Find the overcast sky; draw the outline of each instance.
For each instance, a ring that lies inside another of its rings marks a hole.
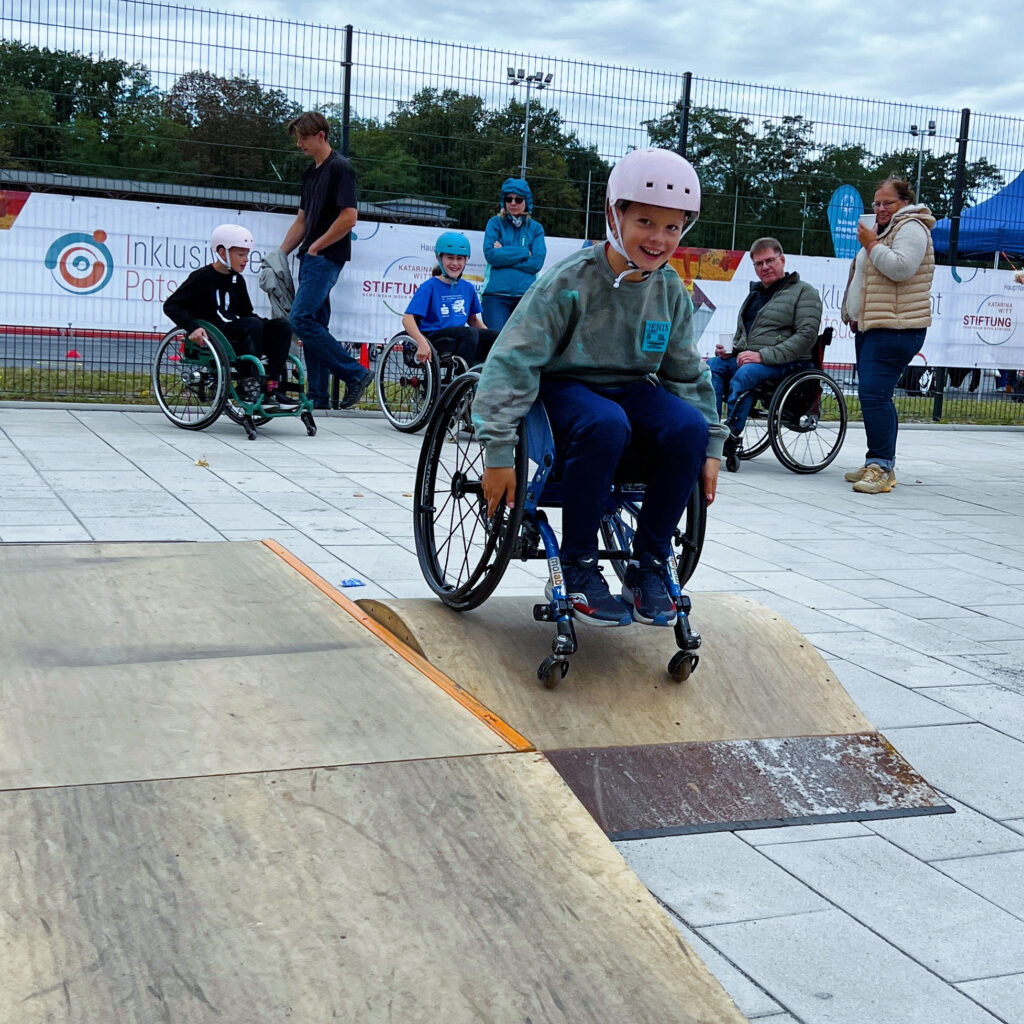
[[[350,22],[358,29],[499,48],[521,49],[527,53],[673,72],[691,71],[702,77],[768,84],[857,97],[1024,116],[1024,2],[1016,0],[977,4],[936,0],[681,0],[670,4],[646,0],[519,0],[515,3],[425,3],[420,0],[392,0],[378,4],[343,5],[331,0],[247,0],[244,12],[332,25]],[[237,0],[200,0],[196,6],[242,12]]]

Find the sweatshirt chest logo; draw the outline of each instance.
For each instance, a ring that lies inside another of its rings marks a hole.
[[[668,342],[671,321],[659,321],[647,320],[644,325],[642,344],[642,350],[645,352],[662,353],[666,351]]]

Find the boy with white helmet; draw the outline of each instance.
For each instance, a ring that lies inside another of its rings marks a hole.
[[[288,321],[263,319],[255,314],[242,274],[247,264],[254,242],[251,233],[240,224],[221,224],[212,233],[210,246],[214,256],[213,262],[196,270],[168,297],[163,306],[165,314],[194,341],[207,341],[207,333],[197,322],[203,320],[216,326],[230,342],[237,355],[267,356],[265,409],[298,405],[298,398],[285,394],[281,387],[285,380],[286,362],[292,334]],[[240,390],[247,401],[255,401],[260,393],[260,378],[251,374],[240,381]]]
[[[695,485],[703,485],[708,502],[714,499],[725,430],[718,418],[710,373],[694,347],[691,298],[668,260],[700,213],[700,185],[688,161],[670,151],[651,149],[631,152],[616,165],[608,179],[606,204],[607,242],[580,250],[553,267],[529,290],[502,331],[487,360],[472,408],[476,436],[485,448],[484,494],[491,514],[502,499],[510,504],[515,491],[513,456],[517,425],[539,394],[549,415],[563,478],[563,528],[561,550],[566,587],[576,620],[603,626],[628,625],[632,620],[665,627],[675,623],[677,611],[667,589],[667,565],[672,537]],[[612,596],[599,568],[597,534],[605,502],[619,466],[647,484],[621,600]]]
[[[484,360],[498,333],[487,329],[482,317],[481,303],[475,288],[462,278],[471,250],[469,240],[460,232],[446,231],[438,237],[434,249],[437,262],[432,276],[418,287],[402,318],[403,329],[417,344],[416,360],[424,364],[430,359],[433,348],[461,357],[470,366]]]

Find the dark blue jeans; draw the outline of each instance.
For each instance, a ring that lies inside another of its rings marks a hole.
[[[894,391],[903,372],[922,347],[926,333],[925,329],[903,330],[879,328],[855,333],[859,399],[867,441],[865,464],[876,464],[887,470],[894,468],[898,423],[898,416],[893,399]]]
[[[307,253],[300,260],[300,278],[290,313],[290,321],[293,332],[303,341],[307,375],[307,392],[314,405],[326,406],[329,401],[328,377],[331,372],[349,384],[360,381],[368,371],[356,360],[352,358],[328,330],[330,318],[330,293],[340,274],[343,265],[321,256],[312,256]]]
[[[481,296],[482,316],[489,330],[500,331],[507,321],[521,300],[522,296],[503,295],[485,293]]]
[[[540,393],[552,427],[563,483],[563,504],[561,553],[564,558],[576,558],[597,552],[597,536],[604,505],[616,476],[647,485],[637,524],[633,555],[645,553],[664,558],[670,555],[671,539],[705,463],[710,427],[702,414],[693,406],[663,388],[644,381],[620,387],[597,388],[572,380],[543,378]]]

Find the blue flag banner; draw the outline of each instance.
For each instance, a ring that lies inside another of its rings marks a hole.
[[[857,226],[859,218],[864,212],[863,200],[857,189],[851,185],[843,185],[835,190],[828,205],[827,214],[832,236],[834,250],[836,258],[853,258],[860,247],[857,238]]]

